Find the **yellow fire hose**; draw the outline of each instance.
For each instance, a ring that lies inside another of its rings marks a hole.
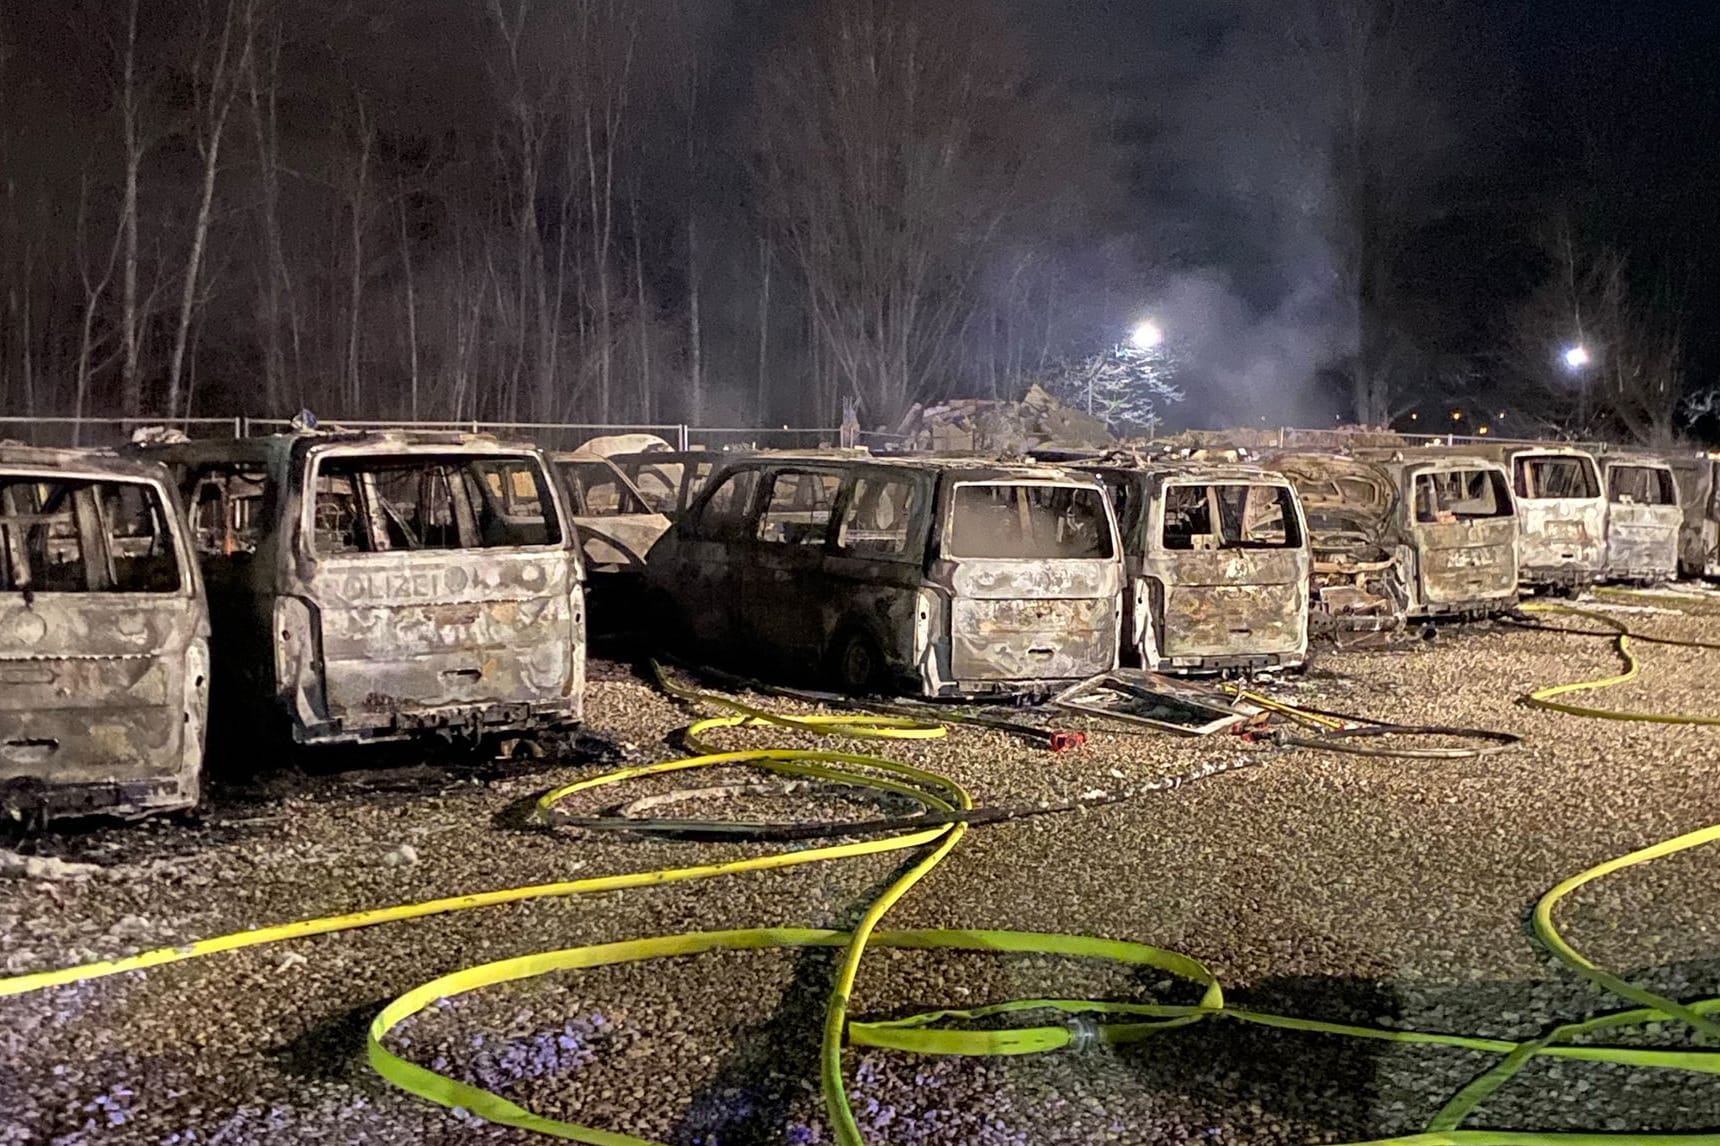
[[[285,924],[87,965],[0,979],[0,997],[278,941],[485,906],[711,877],[925,846],[929,852],[889,886],[852,931],[763,928],[670,935],[544,952],[467,968],[425,983],[394,1000],[374,1019],[368,1034],[368,1060],[388,1081],[417,1096],[495,1122],[596,1146],[657,1146],[642,1138],[538,1115],[492,1093],[411,1062],[387,1049],[389,1031],[440,999],[547,973],[720,950],[839,946],[844,952],[827,1008],[821,1052],[822,1088],[838,1144],[865,1146],[847,1099],[840,1060],[842,1043],[925,1054],[1012,1055],[1135,1042],[1190,1023],[1223,1019],[1307,1033],[1466,1049],[1500,1055],[1500,1062],[1450,1100],[1423,1132],[1354,1146],[1720,1146],[1720,1131],[1688,1134],[1568,1133],[1461,1129],[1461,1122],[1535,1056],[1720,1075],[1720,1050],[1596,1046],[1571,1041],[1598,1031],[1669,1019],[1686,1023],[1702,1035],[1720,1038],[1720,998],[1682,1004],[1638,988],[1594,966],[1561,937],[1552,911],[1563,897],[1610,872],[1720,839],[1720,824],[1603,863],[1561,883],[1540,900],[1534,914],[1534,931],[1559,960],[1597,984],[1639,1005],[1633,1009],[1569,1024],[1526,1042],[1360,1026],[1260,1013],[1230,1006],[1215,975],[1194,958],[1144,944],[1084,936],[988,930],[875,931],[881,917],[961,840],[967,825],[955,823],[896,836],[713,864],[520,887]],[[1069,999],[1023,999],[965,1010],[940,1010],[886,1022],[849,1021],[846,1012],[861,958],[867,946],[1040,954],[1099,959],[1152,969],[1192,982],[1202,992],[1196,1005],[1173,1005]],[[615,771],[550,792],[538,802],[542,811],[578,792],[665,772],[743,764],[781,774],[889,792],[943,812],[973,807],[968,792],[949,778],[875,755],[794,749],[712,752],[698,737],[713,728],[773,726],[819,734],[878,740],[942,736],[944,729],[897,718],[857,716],[785,717],[663,680],[664,687],[683,699],[726,707],[732,715],[697,721],[687,735],[698,756]],[[1029,1012],[1066,1017],[1055,1024],[978,1030],[942,1024]]]
[[[1557,698],[1574,694],[1601,690],[1629,683],[1640,677],[1641,665],[1633,649],[1633,642],[1662,644],[1678,647],[1720,649],[1720,645],[1707,642],[1652,637],[1637,633],[1615,618],[1595,611],[1567,605],[1529,604],[1521,608],[1526,613],[1570,615],[1597,623],[1612,631],[1614,649],[1622,664],[1623,672],[1604,677],[1538,688],[1522,699],[1528,706],[1575,716],[1625,721],[1680,725],[1720,726],[1720,716],[1715,715],[1603,709],[1565,702]]]

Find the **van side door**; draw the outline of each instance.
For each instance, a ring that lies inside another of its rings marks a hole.
[[[831,588],[823,569],[833,525],[833,514],[842,482],[840,471],[807,467],[768,470],[763,479],[758,512],[749,535],[743,583],[743,617],[747,630],[764,646],[760,650],[770,658],[802,664],[815,663],[822,654],[826,636],[821,619],[822,605]]]
[[[742,633],[741,600],[743,589],[742,570],[750,548],[749,537],[760,474],[757,467],[742,466],[721,474],[708,496],[695,503],[669,538],[674,539],[669,547],[653,549],[647,568],[655,584],[667,588],[679,607],[692,637],[700,643],[733,638]],[[666,567],[658,568],[659,551],[670,559]]]

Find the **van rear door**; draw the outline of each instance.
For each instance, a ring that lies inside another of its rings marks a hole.
[[[1676,572],[1678,536],[1684,518],[1672,469],[1658,464],[1615,462],[1607,464],[1606,574],[1615,578],[1652,579],[1673,576]]]
[[[1488,467],[1415,470],[1412,476],[1411,507],[1413,533],[1418,542],[1419,598],[1424,606],[1466,609],[1514,599],[1517,592],[1517,525],[1513,502],[1503,472]]]
[[[1157,653],[1165,661],[1191,663],[1223,657],[1299,656],[1305,652],[1310,562],[1299,505],[1289,486],[1213,479],[1169,482],[1165,487],[1158,570],[1162,575],[1165,608]]]
[[[1046,480],[1010,479],[953,483],[939,551],[950,566],[950,669],[956,682],[1024,682],[1083,678],[1113,668],[1117,664],[1121,570],[1115,521],[1098,485]]]
[[[310,560],[304,587],[309,613],[296,627],[314,631],[320,656],[285,641],[278,651],[282,680],[304,679],[306,662],[319,663],[324,705],[336,736],[378,735],[429,726],[519,725],[535,714],[577,718],[583,682],[583,603],[577,563],[558,498],[537,455],[329,447],[309,454],[301,529]],[[275,626],[282,633],[295,632],[291,623]],[[280,608],[301,607],[287,597]]]
[[[193,563],[166,484],[108,474],[0,471],[0,786],[79,787],[84,808],[123,814],[191,805],[198,800],[208,679],[207,619]]]

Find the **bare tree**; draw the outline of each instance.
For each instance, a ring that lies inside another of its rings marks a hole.
[[[251,52],[245,76],[260,186],[259,210],[265,256],[263,263],[261,296],[263,336],[264,407],[271,415],[279,412],[288,372],[287,342],[291,340],[294,371],[300,362],[298,321],[292,299],[292,283],[282,236],[280,213],[282,171],[278,103],[283,36],[280,10],[269,6],[266,46]]]
[[[1661,448],[1672,444],[1685,371],[1687,294],[1666,270],[1635,272],[1624,254],[1608,244],[1587,239],[1565,218],[1554,226],[1546,244],[1548,271],[1540,287],[1526,299],[1515,314],[1512,365],[1539,393],[1534,405],[1554,412],[1554,429],[1586,437],[1618,437]]]
[[[140,316],[138,309],[139,243],[138,206],[139,175],[147,144],[139,128],[139,107],[140,97],[136,55],[137,47],[138,0],[128,0],[125,38],[122,50],[122,78],[119,95],[123,142],[124,189],[120,212],[120,224],[123,242],[121,335],[123,354],[120,407],[124,416],[135,417],[142,409],[142,385],[139,369]]]
[[[255,0],[225,0],[218,29],[211,27],[209,2],[201,5],[197,41],[190,72],[194,106],[193,138],[202,159],[202,176],[189,253],[186,259],[168,374],[167,411],[170,418],[178,415],[182,376],[207,241],[226,126],[243,77],[249,72],[254,36]]]
[[[816,6],[797,36],[768,62],[757,105],[761,136],[759,182],[786,257],[799,269],[818,340],[867,419],[892,422],[949,369],[970,303],[970,284],[1000,226],[1018,203],[1021,177],[1035,139],[1032,101],[1023,97],[1023,66],[986,8],[957,1],[837,0]]]

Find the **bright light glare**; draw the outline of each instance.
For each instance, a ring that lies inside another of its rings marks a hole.
[[[1562,355],[1565,366],[1572,370],[1579,370],[1589,365],[1591,360],[1590,354],[1585,346],[1578,344],[1567,348]]]
[[[1163,341],[1163,330],[1155,323],[1148,320],[1140,322],[1133,330],[1131,337],[1132,344],[1139,350],[1151,350],[1160,346]]]

